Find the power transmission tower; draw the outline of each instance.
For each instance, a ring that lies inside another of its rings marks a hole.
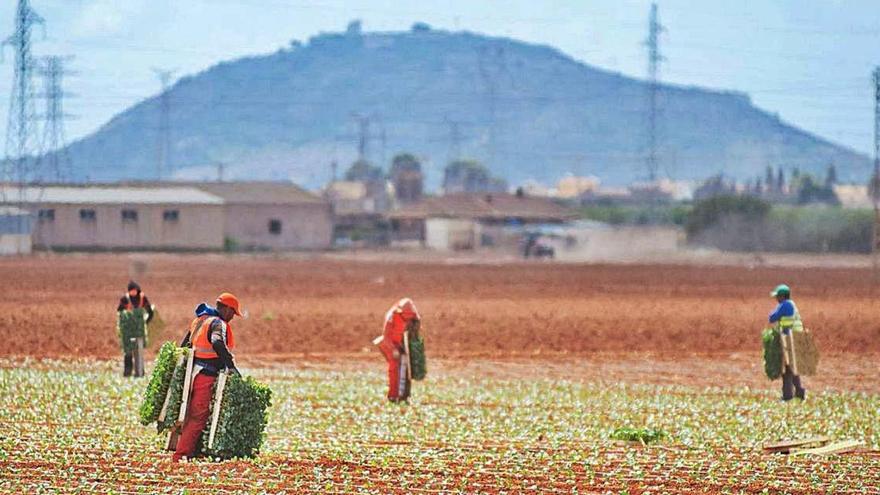
[[[64,68],[65,62],[70,60],[74,57],[49,56],[45,58],[40,72],[44,79],[44,97],[46,101],[46,113],[44,117],[46,121],[43,138],[48,168],[55,181],[61,182],[67,179],[72,170],[70,157],[66,147],[66,140],[64,128],[64,121],[72,116],[64,112],[63,101],[65,96],[72,96],[63,90],[63,78],[65,74],[74,74]]]
[[[659,41],[659,36],[666,29],[659,23],[657,3],[652,3],[649,21],[649,33],[645,44],[648,48],[648,76],[649,80],[648,97],[648,149],[647,164],[649,180],[653,182],[656,180],[659,167],[657,150],[658,144],[657,132],[658,110],[658,94],[659,90],[658,79],[659,65],[664,59],[660,52]]]
[[[871,248],[875,280],[875,283],[880,282],[880,65],[873,72],[874,94],[874,165],[873,172],[869,186],[869,191],[871,195],[875,215],[873,227],[872,244]]]
[[[505,51],[503,47],[484,47],[478,48],[478,71],[483,82],[486,93],[488,112],[488,156],[486,166],[491,169],[495,161],[497,150],[498,125],[497,118],[497,99],[500,88],[501,76],[508,75],[513,86],[513,78],[507,66]]]
[[[462,143],[465,137],[461,130],[462,122],[450,119],[447,117],[445,121],[449,128],[448,141],[447,164],[461,159],[462,155]]]
[[[171,81],[176,70],[165,70],[153,68],[153,70],[160,82],[161,86],[159,117],[157,148],[157,180],[162,180],[164,174],[173,172],[171,169],[170,157],[171,151],[171,139],[170,116],[171,105],[169,91]]]
[[[31,52],[31,30],[34,25],[44,25],[44,19],[31,8],[28,0],[19,0],[15,16],[15,32],[3,42],[2,47],[11,46],[15,56],[14,79],[10,96],[4,162],[3,179],[11,181],[20,185],[37,181],[39,177],[36,157],[40,155],[40,141],[37,128],[37,119],[32,78],[36,68]],[[24,195],[23,189],[19,188],[19,196]]]

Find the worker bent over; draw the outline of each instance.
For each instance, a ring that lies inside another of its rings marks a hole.
[[[771,293],[771,297],[776,297],[779,306],[769,315],[769,322],[777,325],[783,337],[784,342],[788,336],[789,343],[792,330],[801,330],[803,326],[799,312],[795,304],[791,299],[791,291],[787,285],[783,284],[776,287]],[[805,400],[805,390],[802,385],[800,377],[796,372],[789,360],[789,353],[784,351],[784,367],[782,377],[782,401],[788,401],[795,397]]]
[[[387,396],[390,401],[395,402],[406,401],[410,394],[410,387],[411,383],[408,371],[409,362],[404,342],[404,334],[410,326],[416,324],[420,321],[420,317],[413,301],[407,297],[399,301],[389,309],[385,316],[383,335],[376,341],[387,362],[389,383]]]
[[[196,451],[200,437],[209,419],[214,385],[219,373],[224,370],[239,374],[230,350],[234,348],[234,337],[230,323],[235,315],[241,316],[240,303],[234,295],[223,292],[217,299],[215,309],[202,302],[196,309],[196,315],[181,343],[181,347],[191,347],[193,351],[193,376],[189,404],[172,459],[175,462],[191,457]]]
[[[145,324],[149,324],[152,320],[154,316],[153,308],[145,293],[143,293],[141,287],[134,281],[130,281],[127,287],[127,292],[121,297],[116,312],[129,311],[142,308],[146,311],[146,317]],[[133,354],[132,350],[124,350],[124,368],[123,375],[128,378],[132,375],[134,364]]]

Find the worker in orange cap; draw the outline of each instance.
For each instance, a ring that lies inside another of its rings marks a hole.
[[[178,462],[193,455],[209,418],[214,384],[220,372],[224,369],[239,376],[231,350],[236,345],[230,323],[235,316],[242,316],[240,301],[234,295],[224,292],[217,299],[215,308],[202,302],[196,309],[196,315],[181,343],[181,347],[192,347],[194,359],[190,400],[172,460]]]
[[[411,383],[408,372],[408,361],[404,344],[404,334],[411,325],[420,320],[420,316],[413,301],[408,298],[403,298],[388,310],[385,316],[383,335],[374,340],[385,357],[388,365],[388,377],[389,383],[387,396],[389,401],[394,402],[406,401],[410,394],[410,387]]]

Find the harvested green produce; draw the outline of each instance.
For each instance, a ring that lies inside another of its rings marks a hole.
[[[145,348],[148,344],[148,339],[147,328],[145,320],[146,311],[142,308],[137,308],[132,310],[126,310],[118,312],[117,328],[117,332],[121,340],[121,346],[124,352],[131,352],[135,350],[136,345],[131,339],[143,338]]]
[[[765,373],[770,380],[776,380],[782,376],[783,358],[781,336],[780,331],[776,328],[768,328],[763,331],[762,335],[764,362],[764,367]]]
[[[166,342],[162,346],[156,359],[154,368],[149,382],[144,394],[144,398],[139,410],[140,424],[147,425],[157,421],[166,398],[177,364],[181,357],[185,355],[184,349],[177,347],[173,342]]]
[[[213,457],[224,459],[250,457],[255,457],[259,452],[265,438],[265,430],[268,420],[268,409],[271,404],[271,391],[269,387],[256,381],[252,377],[242,378],[236,375],[231,375],[227,379],[223,393],[213,447],[208,446],[211,421],[207,424],[201,440],[201,449],[203,453]],[[215,383],[215,395],[212,405],[212,413],[218,399],[217,387]]]

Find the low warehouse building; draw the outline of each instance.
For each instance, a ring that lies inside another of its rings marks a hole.
[[[219,197],[198,189],[186,187],[148,188],[109,186],[73,186],[19,187],[7,185],[0,187],[0,197],[28,211],[35,220],[33,231],[34,247],[46,249],[75,250],[217,250],[224,248],[222,226],[224,222],[223,200]]]
[[[227,247],[248,250],[318,250],[331,248],[333,233],[333,212],[329,202],[291,183],[273,182],[218,182],[214,183],[187,184],[223,199],[224,207],[224,218],[223,227]]]

